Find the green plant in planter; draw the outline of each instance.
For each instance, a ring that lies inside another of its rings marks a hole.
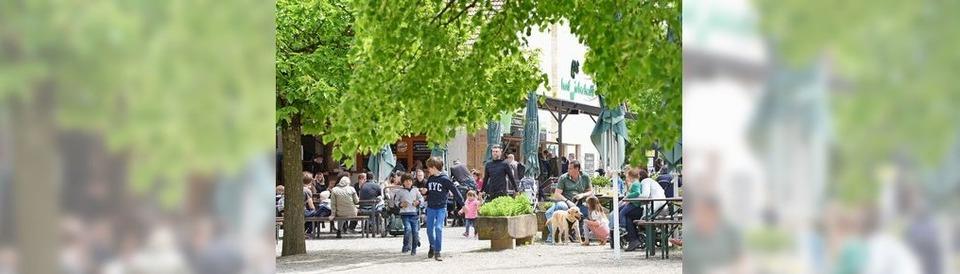
[[[553,207],[555,203],[553,202],[541,202],[538,207],[539,211],[544,212],[548,210],[549,208]]]
[[[507,196],[499,197],[480,207],[479,212],[479,216],[516,216],[526,214],[530,214],[534,211],[527,196],[520,195],[515,198],[512,198]]]
[[[611,186],[611,179],[604,176],[595,176],[591,178],[591,184],[595,187],[607,187]]]

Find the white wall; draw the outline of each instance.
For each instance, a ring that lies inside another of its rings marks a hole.
[[[468,148],[466,131],[463,129],[458,129],[456,135],[453,139],[448,142],[447,147],[447,163],[444,163],[448,166],[452,166],[452,164],[455,160],[459,160],[462,162],[467,162],[467,150]]]
[[[533,30],[528,38],[528,49],[540,49],[540,66],[542,71],[548,74],[550,85],[549,91],[542,87],[538,92],[556,98],[595,106],[599,106],[599,99],[593,94],[586,94],[573,92],[575,86],[588,87],[594,86],[590,77],[582,72],[582,67],[587,47],[579,43],[575,35],[571,33],[568,24],[555,24],[550,29],[556,29],[556,32]],[[569,144],[579,144],[582,152],[575,157],[583,162],[585,152],[594,154],[594,168],[599,168],[599,154],[589,138],[595,123],[588,115],[569,115],[563,124],[563,142]],[[556,142],[557,132],[557,123],[548,111],[541,110],[538,114],[541,127],[547,128],[547,140]],[[570,73],[572,60],[578,61],[580,65],[580,71],[572,79]],[[560,85],[565,82],[569,84],[569,88],[565,89]],[[576,152],[569,149],[568,153]]]

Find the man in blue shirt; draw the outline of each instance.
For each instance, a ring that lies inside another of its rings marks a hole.
[[[426,185],[427,190],[426,227],[430,249],[428,253],[428,258],[434,258],[438,261],[442,261],[440,256],[442,240],[442,230],[445,224],[447,212],[447,201],[448,193],[453,195],[457,207],[463,206],[463,199],[450,178],[446,175],[440,172],[443,168],[443,161],[438,157],[432,157],[427,160],[427,171],[430,176],[427,180]]]

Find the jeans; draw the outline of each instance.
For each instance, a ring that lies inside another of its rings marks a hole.
[[[305,217],[318,217],[320,212],[319,210],[315,210],[305,209]],[[306,232],[308,235],[314,233],[315,228],[314,226],[314,222],[306,222],[305,224],[306,228]]]
[[[446,217],[447,213],[446,208],[440,208],[436,209],[427,207],[426,212],[426,225],[428,240],[432,250],[436,253],[441,251],[442,234],[442,230],[445,224]]]
[[[644,216],[644,211],[643,207],[634,207],[625,213],[621,213],[626,221],[627,239],[632,242],[635,241],[639,241],[638,232],[637,226],[632,224],[634,220],[640,219]]]
[[[465,219],[464,225],[465,229],[465,234],[469,236],[469,231],[470,233],[471,228],[473,228],[475,235],[476,233],[475,223],[476,219]]]
[[[419,241],[419,215],[401,215],[402,220],[404,228],[404,232],[403,245],[402,252],[413,251],[415,252],[417,245]]]
[[[547,220],[550,220],[554,212],[558,210],[568,210],[569,208],[565,202],[557,202],[545,212],[545,216]],[[580,210],[583,217],[581,219],[581,232],[586,229],[584,221],[588,215],[587,211],[587,207],[584,205],[579,205],[578,207]],[[551,243],[554,241],[553,236],[553,228],[548,223],[547,227],[548,231],[546,242]],[[577,236],[583,237],[583,235],[579,235]]]
[[[629,212],[639,207],[637,207],[631,203],[628,203],[619,209],[619,221],[620,227],[627,228],[631,223],[632,225],[632,220],[628,221],[627,214]]]

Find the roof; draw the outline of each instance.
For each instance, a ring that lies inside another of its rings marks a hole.
[[[559,99],[540,95],[544,100],[538,104],[539,108],[542,109],[560,113],[573,114],[585,114],[595,116],[600,116],[600,107],[590,105],[576,102]],[[632,112],[628,112],[625,118],[632,119],[636,119],[636,115]]]

